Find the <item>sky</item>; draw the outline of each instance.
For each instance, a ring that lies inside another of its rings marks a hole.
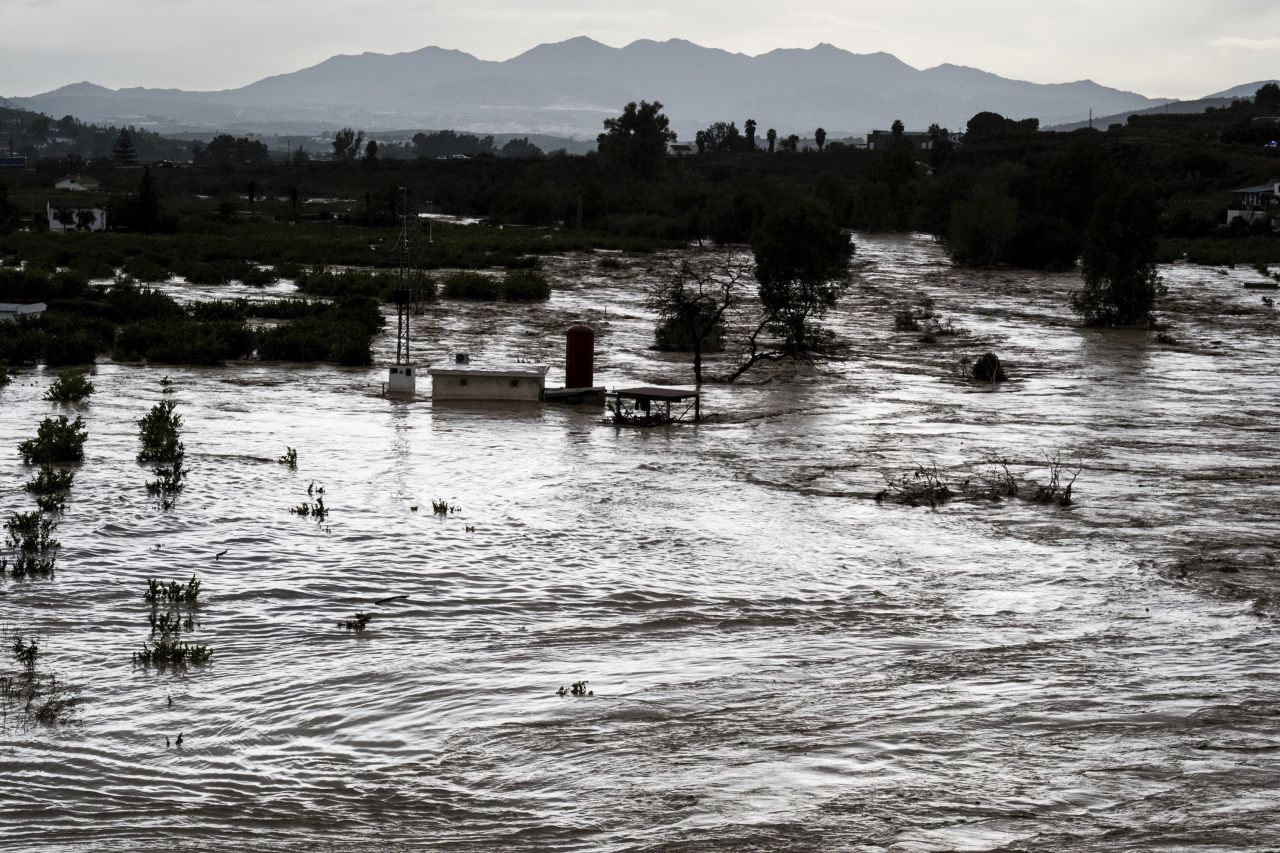
[[[374,3],[345,0],[0,0],[0,96],[33,95],[83,79],[112,88],[136,86],[205,90],[237,87],[269,75],[295,71],[340,53],[397,53],[431,45],[462,50],[484,59],[503,60],[539,44],[584,35],[617,47],[638,39],[682,38],[707,46],[754,55],[777,48],[810,47],[823,41],[856,53],[887,52],[920,69],[946,62],[976,67],[1008,77],[1045,83],[1086,79],[1153,97],[1195,98],[1237,85],[1280,76],[1280,0],[950,0],[837,0],[700,2],[696,0],[465,0],[384,0]]]

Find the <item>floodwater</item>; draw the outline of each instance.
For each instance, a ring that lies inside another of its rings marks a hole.
[[[64,545],[52,580],[0,581],[0,624],[42,636],[41,666],[79,687],[81,702],[68,726],[16,728],[0,735],[0,844],[7,850],[199,849],[270,850],[1277,850],[1280,841],[1280,674],[1271,563],[1280,527],[1277,316],[1243,285],[1255,272],[1167,266],[1167,345],[1145,332],[1080,330],[1065,304],[1075,276],[952,270],[929,239],[858,236],[858,281],[829,321],[844,346],[833,359],[708,388],[705,425],[639,430],[604,425],[599,410],[392,403],[376,395],[385,370],[252,364],[220,370],[99,364],[85,418],[91,436],[58,537]],[[418,322],[425,357],[549,358],[562,379],[562,329],[585,318],[598,330],[598,383],[690,382],[684,356],[654,353],[642,289],[661,257],[604,272],[588,254],[550,262],[558,290],[546,306],[434,304]],[[1043,480],[1046,453],[1082,466],[1070,508],[962,496],[935,510],[873,501],[886,479],[934,463],[955,484],[978,478],[985,452],[1010,458],[1016,471]],[[195,573],[204,582],[194,638],[214,649],[211,664],[182,674],[136,669],[129,656],[148,636],[145,578],[184,579]],[[175,510],[161,511],[142,486],[151,473],[136,464],[136,418],[161,398],[178,401],[191,473]],[[12,448],[58,407],[39,400],[50,376],[37,370],[0,393],[0,447]],[[893,311],[924,293],[959,330],[930,344],[893,330]],[[1003,357],[1012,380],[997,389],[960,380],[956,364],[989,349]],[[11,449],[0,464],[0,510],[27,509],[26,472]],[[325,486],[326,522],[289,514],[313,483]],[[360,610],[374,615],[363,636],[337,627]],[[556,689],[582,679],[595,695],[559,697]],[[274,462],[287,446],[298,448],[297,471]],[[443,519],[429,509],[441,497],[461,508]]]

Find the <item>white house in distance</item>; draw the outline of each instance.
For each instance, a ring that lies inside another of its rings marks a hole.
[[[49,230],[57,232],[82,231],[105,231],[107,226],[107,215],[105,210],[101,208],[59,206],[55,206],[51,203],[47,203],[47,218]]]
[[[1250,224],[1257,220],[1268,221],[1275,228],[1280,212],[1280,179],[1273,179],[1265,184],[1232,190],[1231,199],[1227,213],[1227,224],[1239,218]]]
[[[6,303],[0,302],[0,322],[16,322],[19,318],[38,319],[48,307],[45,303]]]
[[[97,190],[100,189],[100,183],[91,177],[77,174],[62,177],[53,184],[55,189],[81,192]]]

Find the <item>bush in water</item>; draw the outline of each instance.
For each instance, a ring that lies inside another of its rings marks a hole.
[[[42,421],[35,437],[19,444],[19,452],[26,465],[38,465],[79,462],[83,460],[83,446],[88,437],[81,417],[76,417],[73,422],[63,415],[56,418],[47,418]]]

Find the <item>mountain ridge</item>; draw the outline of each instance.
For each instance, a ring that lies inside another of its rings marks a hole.
[[[58,115],[69,113],[97,123],[132,124],[170,132],[269,127],[274,122],[314,126],[317,132],[349,124],[371,131],[410,126],[491,132],[536,132],[591,137],[600,131],[601,122],[631,100],[659,100],[682,140],[714,121],[758,120],[761,134],[767,126],[803,135],[822,125],[833,135],[858,135],[900,119],[913,130],[935,123],[959,130],[976,111],[991,110],[1017,118],[1036,117],[1045,125],[1076,121],[1088,115],[1139,111],[1168,103],[1087,80],[1046,84],[1010,79],[977,68],[947,63],[920,70],[887,52],[854,53],[824,42],[809,48],[777,48],[755,56],[702,46],[683,39],[638,39],[618,48],[583,36],[535,46],[504,61],[484,60],[462,51],[432,45],[401,53],[338,54],[299,70],[271,75],[236,88],[204,91],[141,87],[113,90],[85,81],[28,97],[7,99],[14,105]]]

